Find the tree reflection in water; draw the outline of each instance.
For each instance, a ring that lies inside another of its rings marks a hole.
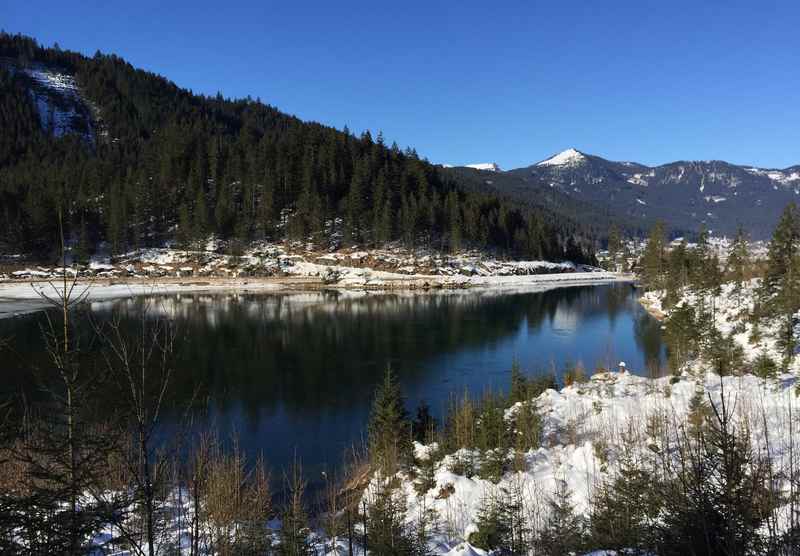
[[[344,447],[361,438],[373,390],[387,364],[394,366],[412,406],[423,400],[438,414],[451,394],[467,389],[478,395],[486,388],[506,388],[511,364],[516,358],[531,374],[580,360],[590,371],[597,363],[612,368],[622,358],[633,371],[646,374],[649,366],[658,368],[664,356],[659,324],[642,310],[630,284],[611,285],[561,288],[542,292],[506,291],[478,291],[366,293],[332,291],[277,294],[183,294],[157,297],[150,311],[174,320],[180,332],[171,406],[182,409],[195,398],[194,422],[238,430],[241,444],[252,452],[262,451],[273,466],[280,467],[292,458],[295,450],[308,468],[338,460]],[[25,387],[23,366],[36,363],[41,346],[38,324],[41,315],[0,322],[0,337],[12,337],[17,355],[6,358],[7,388]],[[133,327],[146,299],[133,298],[90,305],[93,318],[103,319],[119,313],[125,326]],[[176,410],[171,417],[176,423],[181,412]]]

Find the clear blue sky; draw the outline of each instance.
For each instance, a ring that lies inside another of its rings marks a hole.
[[[166,76],[179,85],[201,93],[256,97],[303,118],[357,131],[381,129],[388,140],[414,147],[433,162],[458,164],[495,161],[505,168],[525,166],[569,147],[615,159],[655,164],[680,159],[718,159],[778,168],[800,163],[800,1],[622,1],[474,2],[470,0],[379,2],[236,1],[18,1],[0,0],[0,29],[32,35],[41,42],[92,54],[96,49],[119,54],[135,65]]]

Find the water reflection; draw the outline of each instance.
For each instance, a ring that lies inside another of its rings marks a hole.
[[[399,293],[374,294],[330,291],[287,294],[185,294],[94,303],[89,307],[94,318],[101,319],[117,314],[130,326],[146,306],[151,316],[165,316],[177,324],[179,336],[172,406],[183,409],[190,399],[205,401],[196,406],[196,421],[238,431],[242,445],[254,452],[262,452],[276,468],[289,461],[296,451],[307,467],[338,461],[344,448],[361,436],[368,413],[371,395],[387,364],[391,364],[399,376],[412,406],[425,399],[438,414],[451,394],[467,389],[478,395],[487,387],[506,387],[511,364],[516,358],[531,374],[580,360],[589,370],[598,364],[613,367],[622,358],[634,372],[646,373],[649,366],[658,366],[663,356],[659,325],[639,307],[634,290],[627,284],[564,288],[541,292],[456,291],[425,294]],[[18,357],[7,368],[7,377],[20,376],[21,365],[36,359],[41,346],[36,316],[0,323],[0,337],[14,335]]]

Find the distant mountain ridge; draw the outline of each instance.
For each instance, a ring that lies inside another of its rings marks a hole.
[[[663,220],[676,231],[697,230],[702,224],[717,234],[733,234],[740,224],[756,238],[763,238],[771,233],[781,211],[790,202],[800,199],[800,165],[780,169],[760,168],[748,165],[738,165],[719,160],[703,161],[680,161],[654,166],[629,161],[616,162],[571,148],[529,166],[495,174],[490,180],[495,188],[517,198],[539,197],[547,190],[556,191],[571,199],[596,206],[600,212],[613,215],[624,220],[641,221]]]

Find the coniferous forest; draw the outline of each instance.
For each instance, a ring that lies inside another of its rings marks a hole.
[[[502,256],[583,262],[593,260],[593,234],[588,227],[539,207],[508,202],[495,194],[462,187],[457,176],[423,160],[413,149],[402,149],[367,131],[359,135],[296,118],[253,98],[235,100],[194,94],[155,74],[139,70],[117,56],[98,53],[91,57],[53,47],[45,49],[32,38],[0,33],[0,188],[0,237],[17,251],[54,256],[60,213],[67,238],[86,257],[104,241],[113,254],[172,241],[186,248],[213,235],[239,248],[256,239],[334,241],[346,245],[379,245],[398,240],[408,247],[427,247],[456,251],[466,247],[490,250]],[[85,102],[85,119],[75,118],[74,133],[55,134],[40,122],[27,68],[43,67],[73,76]]]

